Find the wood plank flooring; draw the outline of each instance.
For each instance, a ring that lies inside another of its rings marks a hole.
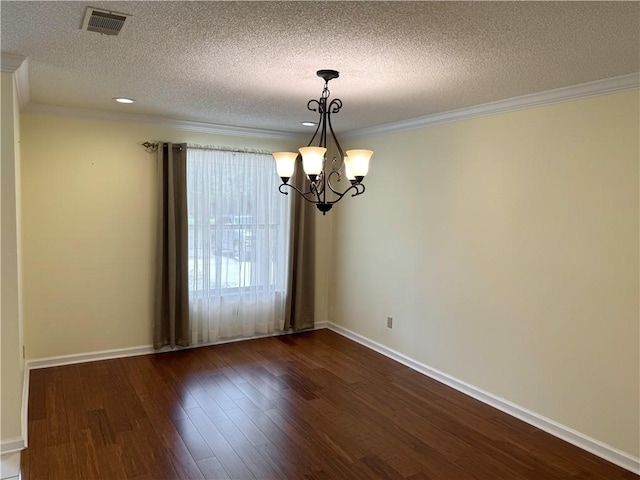
[[[265,479],[412,479],[639,479],[635,475],[462,394],[326,329],[304,333],[166,353],[35,370],[31,371],[29,399],[29,447],[22,453],[22,479]]]

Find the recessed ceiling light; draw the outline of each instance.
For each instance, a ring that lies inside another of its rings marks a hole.
[[[308,122],[304,121],[306,122],[302,122],[300,123],[304,126],[312,127],[318,125],[314,122]]]
[[[120,97],[116,97],[112,99],[118,103],[129,104],[135,103],[135,100],[130,98]]]

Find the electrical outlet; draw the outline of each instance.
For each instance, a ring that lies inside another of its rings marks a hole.
[[[390,316],[388,316],[387,319],[387,328],[392,329],[393,327],[393,318]]]

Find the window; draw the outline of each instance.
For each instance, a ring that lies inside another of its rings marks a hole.
[[[290,196],[282,195],[278,190],[279,183],[272,155],[187,148],[187,168],[190,311],[193,328],[192,343],[210,342],[218,338],[269,332],[277,329],[283,322],[284,304],[288,267]]]

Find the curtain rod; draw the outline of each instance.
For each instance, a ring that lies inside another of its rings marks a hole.
[[[234,147],[219,146],[213,145],[209,145],[187,144],[187,148],[193,149],[208,150],[222,151],[226,152],[243,153],[249,153],[264,154],[271,155],[272,151],[254,149]],[[147,141],[141,144],[150,152],[157,150],[159,143]]]

